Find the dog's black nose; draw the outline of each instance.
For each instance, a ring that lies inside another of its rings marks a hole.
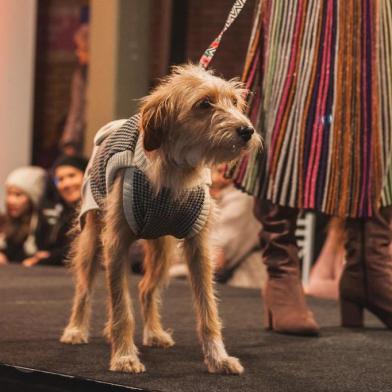
[[[237,128],[237,132],[239,136],[240,136],[242,140],[246,142],[250,140],[251,137],[254,132],[254,129],[250,127],[239,127],[241,128]]]

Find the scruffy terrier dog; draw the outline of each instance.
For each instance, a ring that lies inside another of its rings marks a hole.
[[[71,261],[76,280],[76,289],[70,321],[61,338],[61,342],[72,344],[87,343],[88,337],[92,281],[99,265],[98,255],[102,250],[109,294],[109,318],[104,332],[112,346],[110,370],[137,373],[145,371],[133,339],[134,321],[128,287],[128,250],[131,243],[140,238],[146,239],[145,273],[139,285],[140,297],[144,322],[143,345],[168,348],[174,344],[171,334],[164,330],[159,314],[160,292],[166,282],[175,238],[184,240],[184,253],[188,264],[198,323],[198,331],[207,367],[211,373],[241,374],[244,370],[238,359],[227,354],[223,343],[213,284],[213,267],[209,242],[209,231],[213,217],[213,203],[209,195],[209,168],[213,165],[238,159],[242,153],[261,146],[260,138],[243,112],[245,106],[243,85],[236,80],[226,81],[194,65],[173,67],[173,72],[148,96],[143,99],[139,114],[128,120],[115,121],[102,129],[96,136],[93,154],[86,172],[80,221],[82,229],[72,244]]]

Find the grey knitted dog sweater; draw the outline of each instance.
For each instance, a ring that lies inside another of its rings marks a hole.
[[[122,186],[123,192],[123,208],[125,217],[132,231],[138,238],[151,239],[166,235],[171,235],[181,239],[191,237],[199,232],[206,223],[210,208],[210,199],[208,186],[210,182],[208,173],[199,184],[182,192],[178,197],[174,198],[170,189],[166,188],[161,189],[158,194],[154,192],[151,184],[145,172],[149,164],[143,148],[143,141],[138,129],[140,118],[138,114],[127,120],[120,120],[110,123],[98,132],[94,141],[94,150],[85,174],[82,196],[81,223],[83,223],[83,215],[90,210],[100,210],[104,208],[107,195],[110,190],[119,169],[125,168]]]

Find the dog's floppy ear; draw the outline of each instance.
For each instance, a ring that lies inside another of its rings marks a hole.
[[[162,98],[164,97],[156,92],[147,97],[143,100],[140,112],[141,114],[141,121],[140,125],[143,133],[143,141],[145,150],[150,151],[158,149],[161,145],[168,126],[170,121],[170,107],[168,97]]]

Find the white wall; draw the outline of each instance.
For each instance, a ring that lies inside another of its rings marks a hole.
[[[36,19],[36,0],[0,0],[0,210],[3,210],[4,202],[4,182],[7,175],[13,169],[22,165],[30,164],[31,158],[32,132],[33,90],[34,72],[35,41]]]

